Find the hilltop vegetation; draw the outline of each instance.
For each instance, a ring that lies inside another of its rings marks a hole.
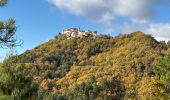
[[[3,63],[0,63],[0,100],[169,100],[170,98],[170,42],[166,43],[157,41],[151,36],[138,31],[130,34],[120,35],[116,37],[113,37],[105,35],[96,35],[97,31],[82,31],[78,29],[69,29],[58,35],[53,39],[31,50],[29,50],[22,54],[17,56],[10,55]],[[8,47],[12,48],[22,43],[22,41],[18,42],[15,36],[16,29],[15,20],[10,18],[8,21],[0,21],[0,47]],[[0,7],[4,7],[7,4],[7,0],[0,0]]]
[[[135,32],[131,34],[120,35],[116,37],[106,36],[96,36],[96,38],[83,38],[61,39],[53,39],[41,45],[18,56],[10,57],[9,59],[5,60],[3,66],[6,62],[10,61],[14,64],[14,68],[16,72],[22,73],[29,78],[33,79],[33,83],[37,83],[39,88],[37,92],[33,90],[36,93],[32,96],[38,95],[37,98],[41,99],[45,99],[51,100],[55,99],[60,100],[75,100],[92,100],[94,99],[99,100],[103,99],[108,100],[115,99],[113,100],[142,99],[151,99],[155,100],[159,99],[168,100],[169,96],[170,83],[169,85],[170,77],[169,71],[170,65],[170,61],[168,45],[162,43],[157,41],[151,36],[145,34],[141,32]],[[28,84],[29,87],[36,86]]]

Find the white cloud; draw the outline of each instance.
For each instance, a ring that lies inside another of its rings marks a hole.
[[[148,29],[147,27],[145,30],[145,32],[151,34],[158,40],[163,40],[167,41],[170,40],[170,23],[165,23],[167,24],[163,23],[158,23],[160,24],[150,24]]]
[[[158,24],[150,23],[150,19],[156,16],[157,16],[156,9],[155,11],[155,6],[163,5],[168,4],[166,3],[170,1],[168,0],[48,0],[48,2],[52,4],[58,8],[67,12],[74,15],[83,17],[87,19],[98,23],[102,23],[103,28],[104,27],[110,31],[117,29],[120,31],[118,32],[128,32],[141,30],[149,33],[156,37],[158,39],[170,39],[170,29],[167,27],[170,27],[170,24]],[[124,22],[118,27],[113,27],[114,25],[113,21],[115,21],[120,17],[122,17],[127,19],[131,21],[129,22]],[[111,26],[112,27],[114,28],[112,30]]]
[[[152,23],[146,22],[148,23],[140,23],[142,24],[134,23],[130,23],[132,24],[127,23],[123,25],[122,25],[121,29],[119,29],[120,32],[125,33],[130,33],[136,31],[142,31],[146,33],[146,34],[150,34],[158,40],[161,41],[163,40],[168,41],[170,40],[170,23]]]
[[[113,11],[119,16],[123,16],[128,17],[134,20],[145,20],[151,18],[154,14],[155,13],[153,9],[151,8],[155,5],[150,3],[152,3],[152,1],[150,0],[115,0],[114,5],[114,7],[112,7]]]
[[[155,13],[154,7],[155,5],[164,3],[168,0],[49,0],[47,1],[54,5],[58,8],[65,10],[72,14],[79,16],[81,16],[97,21],[103,21],[108,22],[106,21],[111,21],[117,17],[121,16],[123,17],[127,17],[133,20],[146,20],[152,17]]]
[[[61,9],[65,10],[71,13],[72,14],[79,16],[87,17],[87,18],[100,20],[101,19],[104,17],[102,16],[106,16],[104,15],[108,13],[104,11],[107,11],[105,5],[104,6],[105,2],[102,1],[104,0],[48,0],[49,2],[53,4],[57,7]]]

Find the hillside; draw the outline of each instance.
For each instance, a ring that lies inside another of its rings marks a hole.
[[[54,98],[57,98],[63,100],[67,99],[74,100],[72,99],[83,100],[94,100],[92,99],[101,100],[112,100],[126,100],[128,99],[133,100],[137,99],[142,100],[150,100],[165,99],[168,93],[161,91],[159,87],[155,84],[159,83],[159,79],[158,75],[154,72],[154,68],[162,55],[168,54],[169,50],[167,46],[162,43],[157,41],[151,36],[145,34],[141,32],[136,32],[129,34],[121,35],[114,37],[102,35],[99,35],[94,38],[78,38],[64,39],[56,38],[58,39],[53,39],[43,44],[38,46],[32,50],[29,50],[22,54],[11,58],[16,65],[15,70],[23,72],[27,75],[33,77],[33,82],[38,82],[41,92],[50,95]],[[42,95],[44,99],[45,95]],[[9,59],[5,61],[4,62],[8,61]]]

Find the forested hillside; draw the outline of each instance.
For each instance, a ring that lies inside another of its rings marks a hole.
[[[30,93],[31,90],[33,94],[29,94],[29,96],[33,96],[32,98],[48,100],[129,100],[166,100],[170,99],[170,54],[169,56],[170,50],[169,45],[165,43],[156,41],[152,36],[143,34],[142,32],[135,32],[130,34],[120,35],[115,37],[104,35],[99,35],[94,38],[80,38],[64,39],[59,38],[53,39],[43,44],[38,46],[32,50],[29,50],[22,54],[18,56],[14,56],[7,59],[4,62],[1,66],[8,66],[8,62],[12,63],[13,71],[19,75],[26,77],[22,82],[28,88],[25,93]],[[10,99],[12,94],[8,92],[4,92],[4,88],[5,89],[9,87],[5,87],[0,89],[0,93],[2,90],[2,94],[9,96]],[[2,80],[4,74],[1,72],[0,77]],[[13,92],[14,87],[8,90]],[[22,88],[16,93],[20,94]],[[28,83],[30,79],[32,79],[32,83]],[[21,97],[27,95],[22,93]],[[6,82],[10,84],[10,80]],[[0,81],[1,86],[3,82]],[[16,92],[14,90],[14,95]]]

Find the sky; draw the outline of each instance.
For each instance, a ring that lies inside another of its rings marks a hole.
[[[146,34],[150,34],[158,40],[163,40],[167,41],[170,40],[170,0],[8,0],[8,3],[6,7],[0,8],[0,20],[4,21],[11,17],[15,19],[17,28],[16,34],[18,39],[22,39],[24,42],[21,47],[16,47],[18,54],[23,53],[24,51],[32,49],[37,46],[51,39],[61,31],[64,29],[76,27],[85,30],[97,30],[101,34],[110,34],[114,36],[118,34],[130,33],[136,31],[142,31],[146,33]],[[7,53],[8,49],[4,49],[0,48],[0,61],[4,59]]]

